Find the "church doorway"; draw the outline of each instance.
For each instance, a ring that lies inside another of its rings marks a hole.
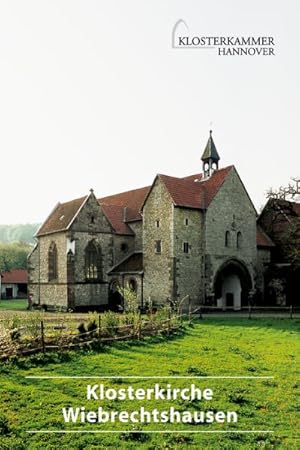
[[[229,260],[220,267],[215,277],[214,287],[216,306],[224,310],[229,309],[238,310],[242,307],[248,305],[249,299],[249,295],[252,285],[251,277],[246,266],[238,260]]]
[[[119,284],[117,280],[113,280],[110,284],[109,289],[109,308],[111,311],[118,312],[122,312],[124,308],[124,300],[120,292],[119,291]]]

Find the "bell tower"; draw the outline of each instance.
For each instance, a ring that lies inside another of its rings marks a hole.
[[[204,178],[207,178],[211,176],[215,170],[218,170],[218,162],[220,158],[213,140],[212,135],[212,130],[210,130],[210,135],[201,159],[203,162],[203,170]]]

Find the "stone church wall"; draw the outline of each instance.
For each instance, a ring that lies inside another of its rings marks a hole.
[[[72,237],[75,241],[75,244],[73,260],[73,290],[71,294],[75,296],[72,300],[74,307],[78,306],[95,305],[102,305],[108,303],[108,282],[107,271],[113,267],[113,238],[111,234],[107,233],[79,232],[72,233]],[[87,246],[92,240],[101,250],[102,257],[101,272],[101,283],[88,283],[86,279],[85,254],[85,250]]]
[[[93,193],[88,199],[79,212],[77,216],[71,226],[71,231],[84,232],[101,232],[112,233],[113,231],[96,198]]]
[[[74,308],[82,306],[94,305],[97,306],[107,304],[108,300],[108,282],[107,271],[112,268],[114,262],[113,245],[113,235],[111,227],[101,209],[94,195],[91,195],[80,211],[73,223],[68,234],[69,241],[73,242],[73,256],[69,260],[69,281],[70,283],[68,293],[69,301],[69,305]],[[88,282],[86,279],[85,254],[85,249],[92,240],[101,251],[101,282]]]
[[[64,231],[43,236],[39,238],[39,243],[30,258],[29,264],[32,268],[34,265],[34,271],[30,270],[30,277],[29,290],[33,295],[32,301],[37,304],[44,305],[54,305],[68,308],[67,295],[67,281],[66,258],[66,237]],[[56,243],[57,253],[57,270],[58,276],[57,280],[49,281],[48,252],[52,242]]]
[[[150,300],[155,304],[160,304],[172,298],[174,294],[173,277],[174,268],[175,268],[173,257],[173,205],[166,189],[161,180],[157,178],[143,209],[143,243],[144,265],[144,301],[146,302]],[[161,241],[161,254],[155,251],[155,241]],[[159,226],[156,225],[159,220]]]
[[[28,258],[27,266],[28,270],[28,295],[32,295],[32,302],[37,303],[38,303],[39,295],[39,285],[38,287],[39,279],[39,244],[37,244],[33,249]]]
[[[205,237],[206,245],[206,266],[207,290],[213,290],[213,284],[215,275],[221,264],[230,259],[236,259],[242,261],[246,266],[254,284],[254,279],[257,253],[256,242],[256,212],[235,170],[233,168],[226,178],[223,184],[210,205],[206,213]],[[225,246],[225,236],[227,230],[230,234],[229,245]],[[237,233],[241,232],[241,239],[240,248],[237,248]]]
[[[180,301],[189,294],[191,305],[199,305],[202,295],[202,282],[203,272],[202,261],[203,249],[201,244],[202,240],[202,214],[199,210],[195,210],[176,207],[174,211],[174,255],[176,258],[176,277],[177,299]],[[188,299],[182,304],[185,310],[188,308]],[[184,250],[184,245],[186,248],[188,243],[188,254]]]
[[[141,251],[143,247],[143,224],[142,220],[138,220],[140,221],[129,222],[128,224],[135,234],[135,251]]]
[[[113,266],[117,265],[117,264],[125,258],[135,250],[135,237],[133,236],[119,235],[114,235],[113,238]]]

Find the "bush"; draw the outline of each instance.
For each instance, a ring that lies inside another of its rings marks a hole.
[[[91,321],[87,324],[87,331],[91,333],[91,337],[92,337],[96,334],[97,328],[98,328],[95,320]]]
[[[138,308],[138,305],[137,296],[136,292],[129,288],[124,288],[118,287],[118,291],[123,298],[124,300],[124,311],[127,312],[137,312]]]
[[[87,332],[86,327],[85,329],[85,325],[84,323],[80,323],[80,324],[77,329],[78,329],[80,335],[81,335]]]
[[[10,431],[9,423],[7,418],[4,414],[0,414],[0,435],[5,435],[9,433]]]
[[[36,311],[28,313],[27,318],[27,322],[26,324],[28,329],[30,333],[30,337],[33,339],[40,337],[41,333],[41,322],[43,319],[43,313],[40,311]]]
[[[118,314],[111,311],[109,311],[102,314],[102,320],[103,328],[105,328],[111,336],[113,336],[118,333],[119,323],[119,318]]]

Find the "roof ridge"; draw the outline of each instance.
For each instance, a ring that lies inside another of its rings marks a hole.
[[[149,186],[143,186],[139,188],[131,189],[126,191],[118,192],[114,194],[112,194],[102,197],[98,198],[99,201],[105,199],[112,197],[118,196],[123,194],[127,194],[133,192],[145,189],[152,187],[148,185]]]
[[[58,205],[61,206],[67,205],[76,201],[82,200],[82,201],[88,197],[90,195],[84,195],[86,196],[79,197],[72,200],[68,200],[68,201],[62,203],[58,202]]]

